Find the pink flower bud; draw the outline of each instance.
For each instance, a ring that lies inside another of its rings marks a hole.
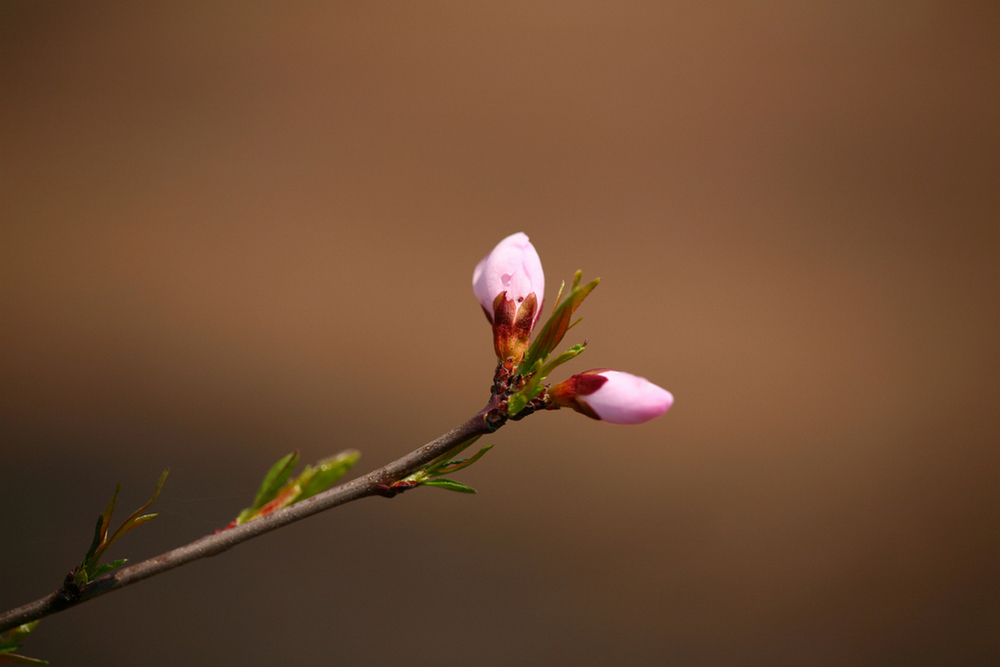
[[[531,332],[541,310],[541,302],[544,295],[544,276],[539,256],[525,234],[517,233],[502,240],[475,268],[473,278],[473,291],[493,327],[495,351],[501,361],[512,357],[516,363],[522,359],[528,347]]]
[[[673,404],[673,397],[669,392],[641,377],[622,372],[603,369],[595,369],[572,377],[550,388],[548,394],[554,404],[571,408],[593,418],[616,424],[637,424],[646,422],[665,413]]]
[[[529,294],[535,293],[539,306],[544,296],[544,275],[540,259],[534,247],[524,233],[516,233],[502,240],[475,268],[473,278],[473,291],[490,321],[494,322],[495,302],[500,293],[506,293],[505,299],[519,306]],[[541,308],[536,308],[532,321],[532,327],[537,318]]]

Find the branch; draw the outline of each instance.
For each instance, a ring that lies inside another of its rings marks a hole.
[[[29,622],[37,620],[148,578],[205,557],[217,555],[241,543],[318,513],[361,498],[377,495],[386,495],[385,488],[472,438],[494,432],[506,421],[505,411],[499,410],[503,397],[494,395],[485,408],[463,424],[401,458],[362,477],[340,485],[290,506],[241,525],[199,539],[186,545],[147,560],[127,566],[94,580],[77,596],[68,598],[63,591],[54,592],[45,597],[0,615],[0,633]]]

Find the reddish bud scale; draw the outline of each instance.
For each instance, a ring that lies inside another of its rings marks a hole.
[[[578,397],[588,395],[595,392],[608,381],[608,378],[597,374],[607,369],[597,369],[576,375],[549,388],[548,393],[551,402],[556,405],[570,408],[594,419],[601,419],[589,406],[579,400]]]
[[[534,293],[528,294],[519,304],[506,298],[507,292],[502,292],[494,299],[494,315],[492,319],[495,352],[501,361],[512,357],[516,363],[522,359],[528,347],[532,328],[538,306],[538,300]]]
[[[381,496],[387,498],[393,498],[397,495],[420,485],[420,483],[412,480],[399,480],[390,485],[384,484],[376,484],[376,493]]]

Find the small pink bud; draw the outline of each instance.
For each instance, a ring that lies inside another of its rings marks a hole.
[[[551,400],[558,405],[571,408],[593,418],[616,424],[636,424],[643,423],[664,414],[672,405],[673,397],[669,392],[643,378],[627,373],[603,369],[595,369],[572,377],[550,388],[548,392]]]
[[[494,302],[500,294],[506,292],[505,299],[519,306],[529,294],[534,293],[539,304],[544,296],[544,275],[540,259],[534,247],[524,233],[516,233],[502,240],[475,268],[473,278],[473,291],[490,321],[494,321]],[[540,308],[536,308],[532,321],[532,326],[537,319]]]
[[[475,268],[473,278],[473,290],[493,328],[495,350],[499,359],[513,358],[520,361],[528,347],[531,332],[541,310],[541,301],[544,295],[544,275],[538,254],[524,233],[517,233],[502,240]]]

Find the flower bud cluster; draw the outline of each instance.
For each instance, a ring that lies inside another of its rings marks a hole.
[[[540,314],[544,295],[544,275],[538,253],[523,232],[504,238],[476,267],[473,276],[473,291],[493,329],[494,348],[506,378],[518,367],[528,350],[531,334]],[[645,379],[628,373],[606,369],[594,369],[577,375],[546,389],[541,387],[525,399],[537,406],[541,403],[550,409],[568,407],[592,418],[616,424],[639,424],[664,414],[673,404],[673,397],[669,392]],[[518,372],[543,375],[563,361],[558,360],[547,366],[533,364],[538,355],[538,341],[524,364],[532,367]],[[546,331],[558,329],[556,343],[566,329],[566,321],[553,328],[551,320],[539,338],[545,338]],[[582,351],[582,346],[577,346],[566,360]],[[579,292],[573,308],[585,297]],[[524,385],[523,378],[517,376],[518,382],[517,387]]]

